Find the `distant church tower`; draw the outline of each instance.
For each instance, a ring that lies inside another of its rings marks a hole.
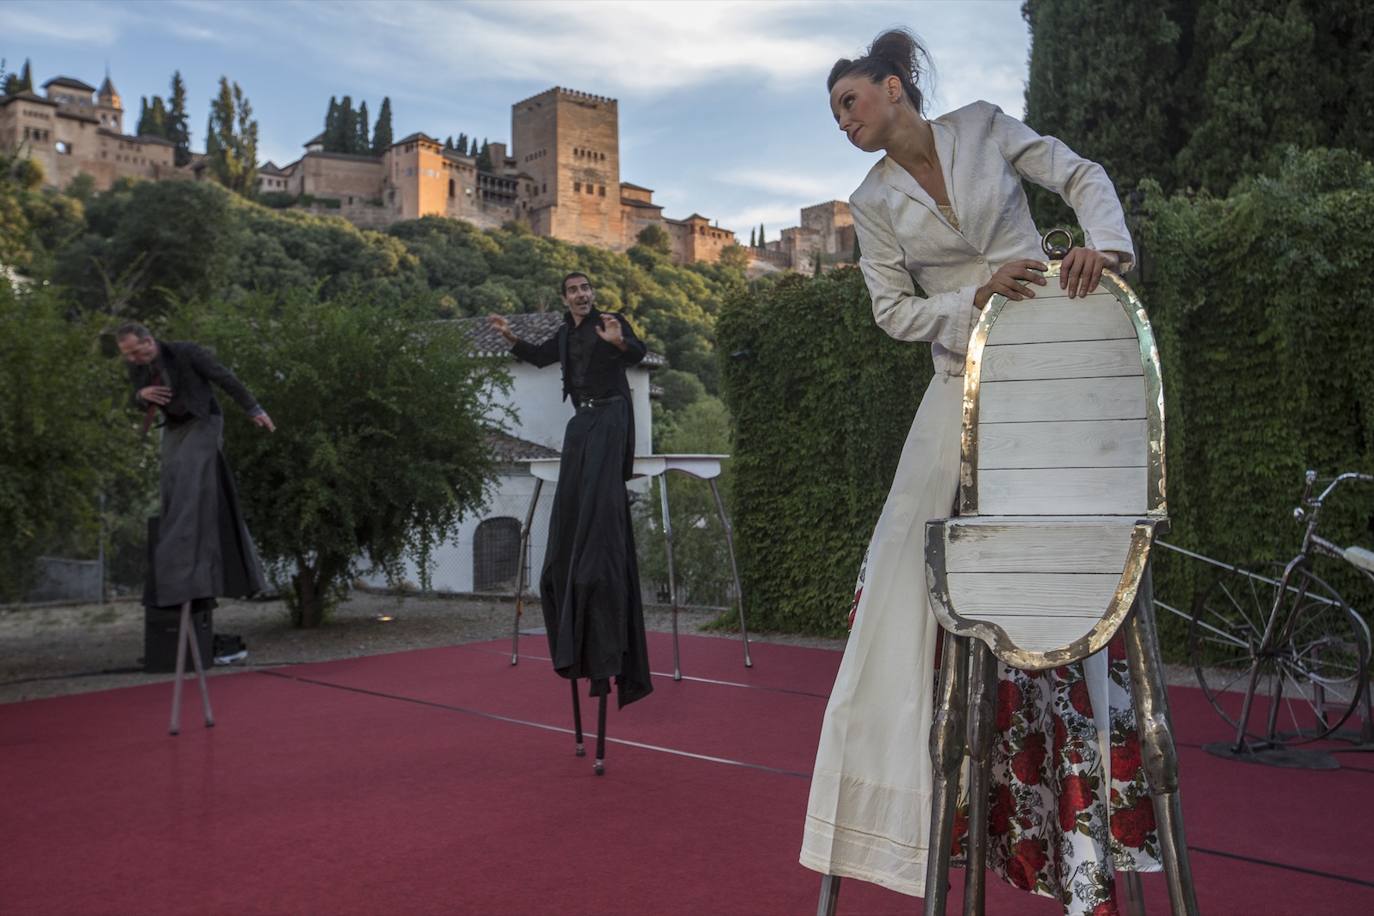
[[[123,110],[120,96],[114,86],[107,71],[105,78],[98,91],[97,96],[96,114],[102,125],[118,133],[123,133]]]
[[[529,201],[529,216],[533,230],[538,234],[619,250],[624,248],[620,186],[617,100],[558,87],[512,105],[512,142],[517,169],[532,177],[535,189]]]

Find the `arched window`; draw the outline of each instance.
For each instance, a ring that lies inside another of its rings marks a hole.
[[[520,538],[520,524],[517,519],[510,517],[497,517],[484,520],[477,527],[474,538],[473,556],[474,568],[474,591],[503,591],[514,587],[518,569]]]
[[[451,178],[448,181],[448,197],[451,199],[456,197],[456,191],[455,180]]]

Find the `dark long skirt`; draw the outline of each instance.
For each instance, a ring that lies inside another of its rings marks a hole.
[[[164,428],[161,446],[161,509],[150,573],[150,588],[145,590],[145,605],[173,608],[187,601],[201,601],[216,597],[248,597],[266,588],[261,564],[240,510],[233,479],[222,451],[223,416],[218,414]]]
[[[648,695],[652,690],[647,653],[639,579],[628,499],[622,472],[631,405],[619,398],[598,406],[581,408],[567,425],[541,583],[541,600],[554,669],[564,678],[591,678],[594,696],[608,689],[608,679],[615,678],[619,707]]]

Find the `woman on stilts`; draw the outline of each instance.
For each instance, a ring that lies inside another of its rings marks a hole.
[[[811,787],[800,862],[825,875],[862,879],[914,896],[924,896],[932,781],[928,742],[933,710],[938,625],[927,604],[923,547],[927,519],[950,516],[958,487],[964,361],[969,335],[992,295],[1026,300],[1044,283],[1039,240],[1022,185],[1023,178],[1060,194],[1076,213],[1087,240],[1064,257],[1059,281],[1071,299],[1092,292],[1104,269],[1126,270],[1134,255],[1116,191],[1102,168],[981,100],[927,121],[920,86],[925,51],[908,32],[894,29],[879,36],[862,58],[836,61],[828,80],[831,111],[851,143],[864,152],[885,152],[849,200],[877,325],[898,340],[931,342],[935,373],[916,414],[888,497],[867,551],[850,613],[851,633],[825,715]],[[988,866],[1016,887],[1061,900],[1066,914],[1116,913],[1116,872],[1160,870],[1151,802],[1141,767],[1125,657],[1118,638],[1108,649],[1076,664],[1038,673],[1000,666],[989,820]],[[958,855],[967,827],[962,804],[953,842]]]

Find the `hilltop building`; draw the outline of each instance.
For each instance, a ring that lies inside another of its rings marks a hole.
[[[656,225],[670,238],[673,258],[680,263],[714,262],[737,238],[697,212],[681,219],[665,217],[651,189],[621,180],[617,100],[557,86],[512,105],[512,149],[502,142],[489,144],[490,170],[479,168],[477,159],[449,148],[425,133],[412,133],[377,155],[327,152],[321,135],[305,142],[302,157],[288,164],[263,163],[258,170],[258,192],[275,197],[275,203],[343,217],[363,228],[381,228],[398,221],[433,215],[463,220],[490,229],[511,221],[527,224],[538,235],[620,251],[630,248],[644,229]],[[0,97],[0,148],[22,150],[42,164],[48,185],[64,188],[81,172],[93,176],[96,190],[107,190],[119,179],[209,179],[203,155],[181,168],[174,165],[175,145],[160,137],[126,135],[122,102],[108,75],[99,89],[72,77],[59,76],[44,83],[45,96],[29,92]],[[806,270],[807,258],[792,254],[813,243],[809,234],[785,250],[787,265]]]
[[[848,203],[836,200],[800,209],[800,225],[782,229],[777,240],[749,250],[751,254],[764,273],[770,267],[775,270],[814,271],[818,263],[821,271],[857,263],[857,244],[852,217]]]
[[[0,96],[0,148],[21,150],[42,165],[48,184],[64,188],[81,172],[93,177],[96,190],[107,190],[120,178],[153,179],[191,177],[174,165],[175,144],[159,137],[135,136],[124,134],[122,100],[107,75],[99,89],[77,79],[60,75],[43,84],[46,95],[29,92]]]

